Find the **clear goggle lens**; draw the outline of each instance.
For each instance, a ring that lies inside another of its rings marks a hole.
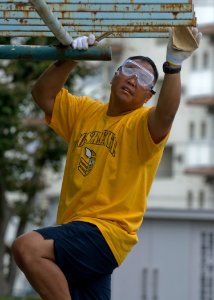
[[[145,68],[136,62],[132,60],[126,60],[122,66],[121,65],[121,70],[123,74],[124,75],[130,77],[135,75],[137,78],[139,84],[144,87],[153,87],[154,75]]]

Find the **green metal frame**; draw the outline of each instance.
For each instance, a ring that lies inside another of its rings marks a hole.
[[[12,45],[0,45],[0,59],[24,59],[29,60],[27,59],[36,60],[60,60],[64,59],[85,60],[101,60],[106,61],[111,60],[112,55],[111,54],[111,48],[107,47],[90,47],[88,50],[84,51],[75,50],[68,47],[41,46],[34,46],[18,45],[20,46]]]

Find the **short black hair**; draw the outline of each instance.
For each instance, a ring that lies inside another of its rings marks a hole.
[[[153,60],[148,57],[144,56],[132,56],[127,59],[134,60],[140,60],[146,62],[147,62],[152,66],[154,74],[154,86],[157,81],[159,76],[157,68]]]

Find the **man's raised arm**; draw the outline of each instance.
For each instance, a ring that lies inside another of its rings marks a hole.
[[[77,62],[73,60],[62,60],[54,63],[42,74],[35,84],[32,89],[32,95],[34,100],[38,105],[47,115],[51,116],[52,114],[54,103],[56,96],[61,89],[64,85],[70,73],[74,68],[76,66]],[[74,49],[83,50],[87,49],[89,45],[93,45],[95,41],[95,37],[93,34],[88,37],[83,36],[78,38],[73,41],[72,46]]]
[[[70,73],[73,69],[77,63],[75,61],[67,60],[65,61],[58,61],[51,65],[39,78],[35,84],[32,89],[32,95],[34,100],[38,105],[47,115],[51,116],[52,114],[54,103],[56,96],[61,89],[65,83]]]
[[[150,113],[149,120],[149,129],[152,137],[155,143],[160,142],[168,133],[171,127],[178,108],[180,103],[181,89],[181,85],[180,72],[183,61],[189,57],[190,57],[194,50],[192,51],[188,51],[178,50],[173,48],[173,44],[172,31],[170,31],[170,35],[169,40],[167,47],[166,61],[163,66],[163,70],[165,74],[157,105],[155,109]],[[196,40],[199,45],[202,35],[197,28],[192,29],[192,33]]]

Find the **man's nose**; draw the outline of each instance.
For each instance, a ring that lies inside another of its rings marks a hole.
[[[128,79],[128,81],[132,86],[136,86],[138,78],[137,74],[135,74],[131,75]]]

